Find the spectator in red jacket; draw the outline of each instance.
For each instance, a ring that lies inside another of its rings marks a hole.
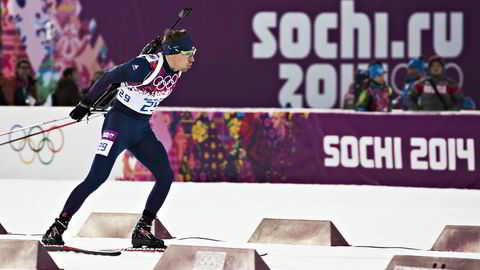
[[[439,56],[433,56],[429,59],[428,66],[428,76],[425,77],[411,84],[409,91],[409,109],[412,110],[437,111],[460,110],[462,107],[462,103],[464,99],[464,96],[456,81],[446,76],[445,71],[445,64],[443,59]]]

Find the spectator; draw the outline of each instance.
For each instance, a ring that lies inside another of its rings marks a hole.
[[[104,74],[104,72],[102,71],[96,71],[93,75],[92,79],[89,86],[83,89],[82,88],[81,95],[82,97],[86,95],[90,89],[98,79],[98,78]]]
[[[462,103],[464,99],[464,95],[456,82],[452,79],[447,77],[445,73],[445,66],[443,58],[439,56],[433,56],[429,59],[428,66],[428,71],[429,75],[413,83],[409,89],[409,109],[416,110],[433,111],[460,110],[462,107]]]
[[[52,100],[53,106],[74,106],[78,104],[81,98],[78,86],[76,82],[77,78],[77,72],[74,67],[70,67],[65,69],[62,74],[62,78],[58,81],[57,87],[54,94],[53,93]]]
[[[5,81],[3,77],[3,74],[4,73],[0,72],[0,106],[3,106],[8,105],[8,104],[4,90],[4,87]]]
[[[363,86],[369,79],[368,71],[359,69],[355,72],[354,77],[354,82],[351,83],[347,92],[344,96],[343,110],[344,109],[355,109],[355,105],[358,100],[358,98]]]
[[[408,110],[408,92],[411,84],[418,80],[419,80],[425,76],[425,63],[422,57],[417,57],[419,58],[414,58],[410,60],[407,66],[407,75],[405,78],[405,84],[403,90],[402,97],[402,109],[404,110]]]
[[[386,84],[384,76],[385,72],[381,63],[377,62],[374,62],[369,65],[368,71],[369,79],[365,81],[359,92],[358,99],[354,106],[357,111],[377,111],[390,112],[392,109],[392,99],[391,101],[392,92],[391,88]]]
[[[31,106],[35,105],[36,101],[36,82],[33,76],[33,72],[29,60],[24,59],[17,62],[16,69],[15,82],[14,101],[14,105],[25,106],[29,105]]]

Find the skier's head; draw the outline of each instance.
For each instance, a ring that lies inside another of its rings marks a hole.
[[[193,44],[193,42],[186,30],[182,29],[183,30],[166,30],[163,37],[162,41],[162,45],[163,53],[166,56],[168,63],[173,70],[185,72],[192,67],[194,60],[194,56],[196,49]]]

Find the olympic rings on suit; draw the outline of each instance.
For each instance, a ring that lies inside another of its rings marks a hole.
[[[174,74],[173,76],[169,75],[164,77],[162,76],[158,76],[154,79],[152,83],[156,88],[158,90],[163,91],[165,90],[170,91],[175,85],[179,78],[178,74]]]
[[[16,143],[10,143],[11,148],[15,151],[19,153],[20,160],[25,164],[31,164],[35,159],[37,155],[39,160],[43,165],[47,165],[53,162],[55,154],[59,152],[63,149],[64,143],[64,135],[61,129],[53,129],[58,131],[60,136],[60,144],[56,146],[50,137],[50,132],[54,130],[51,130],[45,133],[40,126],[34,126],[29,129],[27,134],[26,130],[22,131],[23,135],[18,137],[25,137],[34,133],[39,132],[42,137],[37,141],[30,137],[20,140]],[[23,127],[21,125],[15,124],[10,130],[18,129]],[[31,152],[31,157],[25,157],[25,152]],[[9,136],[9,140],[16,139],[12,137],[12,132]],[[57,126],[52,126],[54,128]]]

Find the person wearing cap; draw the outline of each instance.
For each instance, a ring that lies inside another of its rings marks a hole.
[[[355,107],[356,111],[373,111],[390,112],[392,109],[392,91],[390,87],[386,84],[384,75],[385,73],[384,69],[381,63],[377,62],[374,62],[369,65],[368,70],[369,79],[364,85],[360,91]]]
[[[171,94],[183,72],[187,72],[192,66],[196,50],[190,37],[186,30],[167,30],[163,36],[161,52],[140,55],[125,63],[116,67],[105,73],[99,78],[77,106],[69,113],[72,119],[80,121],[89,114],[92,107],[108,91],[110,85],[120,83],[115,102],[106,115],[102,129],[102,135],[90,171],[86,177],[71,193],[58,217],[43,236],[41,241],[46,245],[64,245],[62,236],[67,228],[71,218],[79,209],[90,194],[106,181],[118,155],[127,148],[144,166],[150,170],[155,178],[155,183],[147,199],[143,213],[132,234],[132,246],[137,247],[161,248],[165,245],[161,239],[157,239],[151,232],[152,223],[169,192],[173,179],[173,174],[165,148],[156,137],[149,124],[149,120],[152,113],[162,100]]]
[[[413,58],[408,62],[407,67],[407,74],[405,78],[405,84],[403,89],[402,98],[402,109],[404,110],[408,110],[408,92],[411,84],[425,76],[425,63],[422,57],[417,57],[419,58]]]
[[[460,110],[464,99],[464,96],[457,82],[445,75],[445,64],[443,58],[439,56],[432,56],[428,62],[428,76],[416,81],[410,85],[408,96],[410,110],[437,111]]]

